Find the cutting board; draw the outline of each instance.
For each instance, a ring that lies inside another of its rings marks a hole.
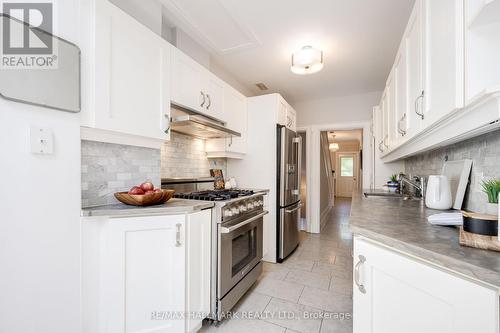
[[[445,162],[441,174],[447,177],[449,181],[453,200],[453,208],[458,210],[462,209],[463,202],[465,194],[469,181],[469,177],[471,170],[472,164],[472,160],[468,159],[463,160],[451,161]]]

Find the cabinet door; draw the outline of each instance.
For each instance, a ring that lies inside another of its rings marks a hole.
[[[396,144],[398,145],[406,141],[409,125],[408,119],[407,86],[407,67],[406,46],[404,42],[403,43],[396,59],[395,67],[396,103],[396,138],[397,136]]]
[[[408,99],[407,136],[411,137],[418,133],[422,129],[423,101],[424,95],[422,75],[422,59],[423,55],[422,38],[422,21],[421,0],[416,0],[407,28],[405,37],[406,41],[407,57],[407,79]]]
[[[224,122],[228,122],[228,119],[225,108],[223,96],[224,96],[224,82],[218,78],[207,71],[207,78],[205,82],[205,87],[203,90],[206,95],[207,102],[203,108],[203,112],[209,116],[215,118]],[[231,109],[226,111],[231,112]]]
[[[387,152],[389,147],[388,140],[388,135],[389,131],[388,127],[389,119],[389,96],[388,89],[386,88],[383,94],[381,102],[382,113],[381,120],[381,132],[382,136],[381,139],[381,143],[382,153],[386,153]]]
[[[246,154],[247,148],[247,127],[248,119],[246,97],[231,87],[227,86],[224,90],[224,105],[227,110],[227,115],[228,119],[227,126],[231,129],[241,133],[241,137],[233,137],[226,139],[226,151],[241,154]]]
[[[498,331],[498,296],[496,292],[458,277],[409,258],[405,256],[362,240],[356,237],[354,241],[354,273],[355,283],[353,287],[353,333],[360,333],[415,333],[428,332],[451,333],[465,333],[472,332],[493,333]],[[365,292],[361,292],[356,282],[362,284]],[[364,263],[360,263],[360,258],[364,258]],[[359,276],[355,273],[358,267]]]
[[[395,68],[391,73],[387,82],[387,95],[388,119],[387,130],[388,128],[387,139],[389,149],[393,149],[396,147],[398,138],[397,127],[397,112],[396,108],[397,106],[396,85]]]
[[[286,121],[287,107],[287,103],[280,97],[279,96],[277,121],[279,125],[286,126]]]
[[[211,260],[212,220],[212,210],[208,209],[197,213],[191,214],[188,217],[186,232],[187,255],[186,268],[186,311],[189,313],[204,314],[208,315],[210,311],[211,283],[211,270],[212,264]],[[187,322],[186,332],[193,332],[201,326],[203,316],[190,318]]]
[[[132,333],[147,332],[157,333],[184,332],[185,327],[184,320],[168,319],[162,315],[174,315],[185,311],[185,259],[186,245],[184,241],[185,227],[185,216],[162,216],[160,217],[142,217],[111,219],[106,227],[104,258],[102,269],[103,317],[105,322],[106,332],[128,332]],[[161,311],[172,311],[165,314]]]
[[[201,112],[205,112],[205,108],[209,103],[205,89],[206,69],[204,68],[192,59],[176,48],[173,53],[172,72],[172,102],[180,106]]]
[[[424,125],[428,126],[453,111],[464,106],[464,70],[465,66],[464,59],[464,5],[463,0],[442,0],[438,1],[428,0],[423,0],[424,5],[425,31],[424,39],[425,43],[425,82]]]
[[[293,131],[296,131],[296,111],[290,106],[287,107],[286,118],[286,127]]]
[[[170,66],[171,62],[170,49],[165,41],[117,7],[106,1],[99,6],[96,25],[96,61],[95,82],[96,96],[95,125],[99,128],[134,135],[163,139],[169,138],[164,132],[166,128],[163,119],[169,115],[170,104],[169,87]]]

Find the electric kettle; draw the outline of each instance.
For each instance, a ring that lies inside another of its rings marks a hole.
[[[428,181],[426,194],[425,203],[428,208],[442,210],[450,210],[453,204],[452,201],[451,189],[449,181],[447,177],[442,175],[430,175]]]

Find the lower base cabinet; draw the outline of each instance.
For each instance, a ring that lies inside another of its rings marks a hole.
[[[354,248],[353,333],[423,333],[468,333],[472,332],[491,333],[499,333],[499,297],[498,292],[405,256],[359,237],[355,237]]]
[[[137,333],[141,332],[158,333],[171,333],[196,332],[200,327],[203,319],[210,310],[210,263],[211,229],[211,209],[187,215],[178,215],[98,219],[86,218],[83,222],[83,265],[84,333]]]

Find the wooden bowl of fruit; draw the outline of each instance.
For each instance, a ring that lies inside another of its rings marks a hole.
[[[174,190],[160,189],[155,189],[153,184],[149,182],[146,182],[140,185],[132,187],[128,192],[118,192],[114,194],[115,198],[121,202],[128,205],[139,206],[149,206],[163,204],[172,198],[175,192]]]

